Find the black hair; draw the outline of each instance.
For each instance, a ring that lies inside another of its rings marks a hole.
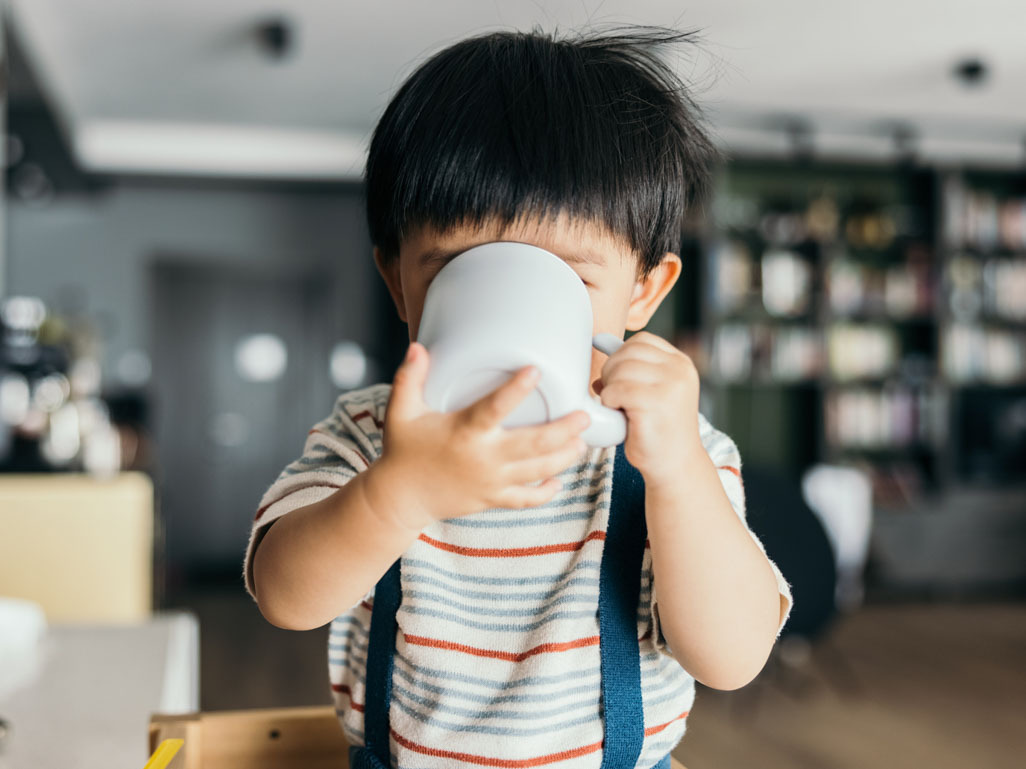
[[[541,32],[499,31],[462,40],[431,56],[404,82],[386,108],[371,138],[365,173],[366,206],[371,239],[387,261],[398,257],[399,245],[415,226],[430,225],[443,232],[460,225],[478,225],[492,218],[506,225],[523,218],[567,216],[602,224],[637,253],[639,275],[647,275],[667,251],[680,253],[686,216],[707,201],[715,165],[721,157],[701,125],[701,113],[676,74],[657,54],[658,45],[694,39],[695,33],[635,25],[606,34],[585,34],[563,39]]]

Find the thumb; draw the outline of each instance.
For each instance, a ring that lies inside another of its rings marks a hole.
[[[428,409],[422,396],[428,368],[428,354],[423,345],[417,342],[412,342],[403,361],[394,375],[388,413],[405,420],[416,417]]]

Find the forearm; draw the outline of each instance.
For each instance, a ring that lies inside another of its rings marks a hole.
[[[780,600],[772,568],[732,507],[708,453],[699,445],[689,450],[684,473],[662,482],[646,480],[646,513],[660,621],[663,633],[677,661],[698,680],[716,689],[735,689],[751,681],[764,665],[774,641],[780,617]]]
[[[400,496],[389,489],[403,475],[379,460],[331,495],[316,503],[292,511],[272,524],[253,555],[253,578],[258,605],[263,615],[273,624],[287,629],[304,630],[320,627],[356,603],[407,548],[419,533],[400,522],[392,506],[403,503]]]

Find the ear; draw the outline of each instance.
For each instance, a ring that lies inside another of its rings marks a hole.
[[[379,272],[386,283],[400,318],[404,323],[408,321],[405,306],[400,269],[400,262],[397,255],[386,263],[385,259],[379,247],[374,246],[373,253],[375,263]]]
[[[628,311],[626,329],[632,331],[643,329],[678,279],[682,269],[682,263],[679,256],[671,252],[667,252],[658,266],[651,271],[646,278],[638,280],[634,286]]]

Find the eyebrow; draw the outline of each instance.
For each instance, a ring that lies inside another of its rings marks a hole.
[[[454,249],[430,248],[423,252],[418,259],[420,265],[425,266],[438,263],[442,267],[457,256],[475,246],[468,246]],[[572,264],[592,264],[604,267],[605,261],[602,255],[586,250],[578,252],[564,252],[557,255],[566,262]]]

